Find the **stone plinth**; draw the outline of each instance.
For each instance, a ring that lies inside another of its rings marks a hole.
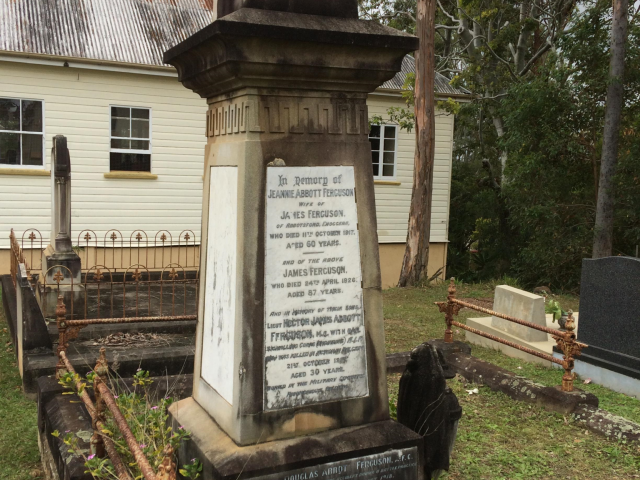
[[[203,209],[202,274],[193,398],[237,445],[244,446],[389,421],[380,272],[366,95],[396,74],[405,55],[417,48],[417,39],[392,29],[356,19],[294,13],[300,2],[286,2],[296,8],[290,11],[242,8],[223,17],[166,53],[164,60],[177,68],[182,83],[208,100]],[[335,15],[337,2],[327,2],[325,13]]]
[[[509,286],[502,285],[495,288],[493,310],[500,313],[542,326],[546,326],[544,298],[540,296]],[[529,342],[544,342],[548,340],[548,334],[543,332],[496,317],[492,317],[492,326],[509,334]]]
[[[422,477],[418,470],[423,454],[422,437],[396,422],[389,420],[321,433],[316,435],[239,447],[211,418],[208,414],[192,397],[173,404],[169,410],[174,430],[181,427],[191,433],[191,439],[181,445],[180,458],[186,459],[199,458],[203,463],[203,479],[234,480],[248,478],[258,478],[268,480],[284,480],[298,473],[299,479],[320,478],[335,480],[349,476],[374,480],[411,480]]]
[[[553,355],[556,342],[550,335],[547,335],[547,339],[543,341],[528,341],[497,328],[492,324],[492,317],[480,317],[476,318],[467,318],[467,324],[468,326],[503,339],[513,342],[541,353],[549,355]],[[550,367],[554,365],[549,361],[495,341],[470,332],[465,332],[465,339],[472,344],[501,351],[506,355],[514,358],[518,358],[531,363],[537,363],[546,367]],[[559,328],[557,321],[553,323],[553,316],[547,313],[545,325],[549,328]],[[579,316],[578,312],[574,312],[573,316],[575,321],[576,331],[578,330],[579,320]]]

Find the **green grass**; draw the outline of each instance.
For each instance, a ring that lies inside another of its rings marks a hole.
[[[418,344],[433,338],[443,338],[445,329],[444,316],[433,302],[446,300],[448,284],[441,283],[430,287],[411,289],[389,289],[384,292],[384,305],[386,348],[390,354],[410,350]],[[474,356],[531,379],[546,386],[555,386],[561,384],[562,370],[545,367],[509,357],[495,350],[480,347],[474,345],[471,350]],[[640,424],[640,400],[613,391],[596,384],[583,385],[579,378],[577,383],[578,387],[594,394],[599,398],[601,408]],[[481,284],[457,286],[457,298],[492,298],[494,285]],[[579,298],[571,295],[559,295],[558,300],[565,310],[572,309],[578,312]],[[484,316],[483,314],[466,309],[460,312],[458,319],[463,322],[470,317]],[[464,341],[464,331],[454,329],[454,339]]]
[[[29,480],[41,478],[39,455],[37,441],[37,410],[36,403],[28,400],[23,396],[20,377],[13,348],[7,326],[0,309],[0,480]]]
[[[457,378],[449,382],[463,408],[451,471],[446,478],[452,480],[551,479],[600,480],[640,478],[640,446],[620,444],[592,434],[561,415],[548,412],[538,407],[515,401],[504,395],[481,387],[479,395],[468,395],[465,388],[472,389]],[[5,322],[0,318],[0,461],[0,480],[27,480],[40,478],[37,442],[36,405],[22,396],[20,379]],[[386,340],[388,353],[406,351],[431,338],[442,338],[444,330],[443,316],[432,302],[446,300],[447,285],[441,284],[419,289],[392,289],[384,292]],[[546,385],[559,385],[562,373],[558,371],[507,357],[496,351],[473,346],[474,355]],[[592,384],[578,386],[599,396],[602,408],[640,423],[640,401]],[[492,298],[494,285],[458,286],[459,298]],[[389,390],[391,401],[397,401],[399,375],[389,375]],[[578,297],[561,296],[559,300],[563,308],[577,310]],[[459,317],[463,320],[478,313],[463,311]],[[465,335],[461,332],[454,336],[462,341]]]
[[[484,387],[479,388],[479,394],[469,395],[466,390],[475,386],[465,384],[461,376],[449,381],[449,385],[457,396],[463,409],[449,474],[440,478],[451,480],[503,480],[522,479],[541,480],[550,479],[593,480],[629,480],[640,477],[640,447],[611,441],[587,431],[561,415],[549,412],[539,407],[515,401],[503,394],[494,392]],[[388,375],[390,398],[396,402],[400,375]]]

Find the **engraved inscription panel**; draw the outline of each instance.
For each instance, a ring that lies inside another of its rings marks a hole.
[[[270,167],[267,172],[266,203],[265,282],[265,347],[264,410],[275,410],[368,395],[368,390],[364,322],[362,304],[362,285],[354,171],[353,167]]]
[[[311,480],[315,479],[324,480],[418,480],[418,454],[417,447],[412,447],[399,450],[393,450],[378,454],[354,458],[286,472],[257,477],[251,480]]]

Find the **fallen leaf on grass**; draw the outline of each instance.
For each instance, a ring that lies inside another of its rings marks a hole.
[[[590,384],[592,383],[592,379],[590,378],[586,378],[583,382],[583,384]]]

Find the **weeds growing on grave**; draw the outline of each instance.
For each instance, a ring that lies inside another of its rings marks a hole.
[[[111,381],[111,388],[116,402],[127,422],[136,440],[154,471],[156,472],[164,457],[163,452],[168,444],[177,452],[181,442],[189,437],[189,433],[181,427],[176,431],[167,426],[168,415],[167,409],[176,400],[168,395],[155,401],[149,390],[153,383],[148,371],[138,370],[133,379],[133,389],[127,389],[122,382]],[[85,460],[86,473],[90,473],[96,480],[113,480],[118,478],[111,462],[108,458],[98,458],[80,446],[80,439],[72,432],[68,432],[61,438],[59,431],[53,431],[52,435],[61,439],[68,447],[68,452],[81,457]],[[132,478],[137,479],[143,478],[142,473],[122,434],[118,429],[112,416],[107,408],[105,427],[101,433],[112,440]],[[86,381],[81,382],[80,389],[76,391],[75,385],[80,378],[68,373],[61,376],[59,383],[72,391],[67,393],[80,395],[85,388],[92,388],[94,375],[91,371],[86,377]],[[191,463],[180,468],[180,474],[187,479],[198,479],[202,470],[202,463],[197,459],[192,459]]]

